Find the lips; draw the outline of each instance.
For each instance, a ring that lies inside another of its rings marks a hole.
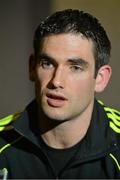
[[[64,105],[66,103],[64,102],[68,100],[63,96],[64,95],[58,94],[49,93],[45,96],[47,96],[47,101],[50,106],[55,107],[60,107]]]

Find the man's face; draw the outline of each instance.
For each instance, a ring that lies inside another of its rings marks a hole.
[[[79,35],[67,34],[62,34],[58,35],[52,35],[45,38],[42,47],[39,54],[37,58],[37,64],[34,70],[35,75],[34,80],[35,81],[36,97],[40,107],[44,113],[48,118],[61,121],[66,120],[71,120],[76,118],[80,118],[83,113],[87,113],[88,109],[92,106],[94,99],[95,81],[94,77],[95,67],[95,61],[93,53],[93,45],[92,41],[88,40],[84,37]]]

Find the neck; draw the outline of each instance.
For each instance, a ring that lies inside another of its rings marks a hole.
[[[60,123],[62,122],[56,123],[57,124],[52,127],[49,123],[46,124],[45,122],[45,126],[48,127],[46,131],[43,131],[42,135],[41,135],[46,144],[54,148],[62,149],[71,147],[76,144],[83,139],[83,138],[86,134],[89,127],[93,110],[93,101],[79,116],[71,120],[67,121]]]

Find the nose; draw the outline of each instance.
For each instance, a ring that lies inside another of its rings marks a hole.
[[[56,88],[64,88],[65,82],[65,77],[63,67],[57,67],[54,72],[53,75],[52,79],[51,80],[52,87],[53,86]]]

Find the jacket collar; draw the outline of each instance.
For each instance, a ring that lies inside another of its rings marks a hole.
[[[38,114],[37,107],[38,109],[37,104],[35,100],[31,102],[26,108],[21,115],[17,120],[13,122],[13,124],[15,131],[16,131],[22,136],[26,138],[33,143],[38,146],[39,146],[39,143],[37,137],[36,139],[36,135],[37,123],[36,123],[38,118],[37,115]]]
[[[116,148],[116,137],[112,130],[109,126],[109,119],[108,119],[104,110],[104,106],[100,105],[97,100],[95,100],[94,107],[93,111],[92,116],[91,122],[86,135],[83,139],[80,144],[80,147],[76,157],[82,161],[88,160],[89,159],[93,159],[97,157],[102,157],[106,155],[106,153],[110,153],[110,152],[115,150]]]
[[[102,105],[100,105],[95,99],[93,114],[92,112],[92,117],[90,125],[86,135],[80,143],[80,147],[78,152],[76,156],[76,158],[82,161],[84,160],[84,161],[92,158],[98,156],[98,157],[103,156],[107,153],[111,152],[115,148],[114,145],[116,143],[116,139],[115,134],[114,134],[109,126],[109,120],[106,115],[106,114]],[[38,119],[37,114],[38,114],[37,107],[38,109],[36,101],[34,101],[28,105],[26,109],[18,119],[17,121],[13,122],[14,127],[17,132],[31,141],[38,146],[39,146],[39,143],[37,137],[36,139],[37,119]]]

